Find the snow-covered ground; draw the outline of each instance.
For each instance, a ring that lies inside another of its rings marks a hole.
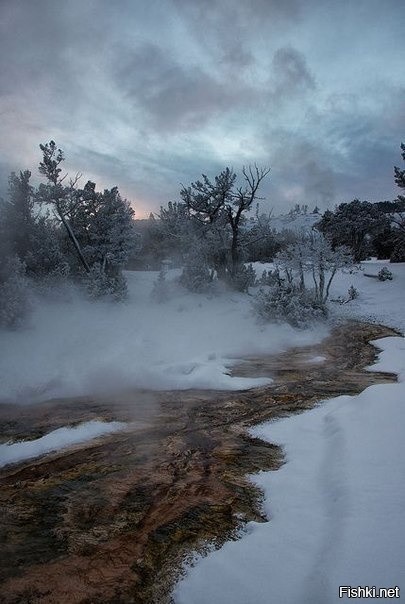
[[[266,511],[270,521],[264,524],[250,523],[240,541],[227,543],[219,550],[199,559],[175,589],[176,604],[267,604],[271,602],[286,604],[329,604],[339,601],[339,586],[399,587],[405,593],[405,567],[403,557],[405,537],[405,338],[391,337],[374,342],[381,351],[378,363],[369,369],[398,373],[398,383],[371,386],[357,396],[340,396],[300,415],[262,425],[251,431],[256,435],[283,446],[286,456],[286,464],[277,472],[264,472],[251,478],[264,491]],[[394,278],[392,282],[380,282],[357,273],[342,273],[337,280],[332,297],[353,284],[359,291],[361,297],[355,302],[340,307],[347,316],[372,319],[404,330],[405,265],[390,265]],[[365,271],[376,274],[382,263],[368,263]]]
[[[331,300],[345,294],[352,283],[359,293],[359,297],[348,304],[334,308],[334,312],[339,313],[342,317],[362,319],[366,321],[377,322],[397,329],[405,334],[405,263],[391,264],[387,261],[372,260],[361,263],[361,270],[352,273],[347,269],[338,273],[331,287]],[[381,281],[365,276],[365,274],[377,275],[383,267],[387,267],[393,273],[393,280]]]
[[[332,318],[355,319],[380,323],[405,332],[405,263],[390,264],[388,260],[375,260],[365,261],[356,267],[343,269],[337,273],[332,283],[330,294],[330,308]],[[334,302],[338,297],[347,298],[347,291],[352,284],[359,293],[359,298],[343,305]],[[365,276],[365,274],[377,275],[383,267],[387,267],[393,273],[393,280],[381,281]],[[274,269],[274,264],[255,262],[253,266],[259,279],[264,270],[268,271]],[[306,273],[307,286],[311,288],[311,275]]]
[[[326,604],[338,601],[338,585],[392,587],[405,588],[403,545],[405,537],[405,443],[403,432],[405,416],[405,340],[400,337],[379,340],[380,362],[372,368],[398,372],[399,383],[370,387],[358,396],[335,398],[304,414],[260,426],[252,432],[284,447],[287,462],[278,472],[262,473],[252,478],[264,491],[269,524],[250,523],[243,538],[200,560],[176,589],[177,604],[238,603]],[[128,272],[130,298],[124,306],[87,302],[71,291],[65,299],[36,303],[30,327],[19,332],[0,331],[0,399],[24,402],[53,397],[113,391],[133,387],[158,388],[248,388],[267,380],[247,380],[226,375],[233,357],[282,351],[289,347],[319,341],[326,335],[326,327],[302,331],[279,325],[260,326],[254,319],[247,296],[223,291],[219,296],[193,295],[173,287],[164,305],[151,301],[150,294],[157,273]],[[363,276],[365,271],[374,274],[386,263],[372,262],[363,264],[363,271],[340,273],[333,284],[331,298],[344,297],[351,284],[359,290],[359,298],[345,305],[333,304],[336,318],[360,318],[381,322],[404,331],[405,265],[388,265],[394,276],[393,281],[380,282]],[[56,450],[122,428],[111,424],[92,422],[73,428],[61,428],[37,440],[0,445],[0,460],[3,465]],[[258,265],[258,276],[268,266]]]
[[[36,457],[77,444],[85,442],[104,435],[124,429],[127,424],[120,422],[104,422],[93,420],[94,421],[85,422],[74,427],[62,427],[51,432],[40,438],[31,440],[0,444],[0,467],[13,463]]]
[[[172,389],[202,388],[209,389],[243,389],[266,383],[266,379],[231,378],[227,372],[231,357],[282,351],[291,346],[318,341],[326,334],[326,327],[302,332],[286,326],[259,325],[252,313],[249,296],[225,291],[215,296],[188,293],[180,288],[173,287],[166,301],[162,304],[152,301],[150,295],[157,272],[128,272],[127,276],[130,293],[128,303],[118,304],[87,302],[72,291],[54,301],[41,300],[36,303],[30,326],[20,331],[0,331],[0,400],[27,402],[57,397],[114,392],[131,388]],[[173,271],[167,278],[172,280],[175,275]]]

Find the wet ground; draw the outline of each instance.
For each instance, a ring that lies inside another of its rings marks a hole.
[[[36,438],[56,428],[93,419],[116,420],[131,423],[127,430],[33,460],[0,469],[0,574],[0,600],[6,604],[29,603],[81,604],[112,603],[170,603],[170,590],[189,552],[204,549],[207,543],[219,545],[226,539],[237,538],[237,531],[249,520],[266,521],[261,510],[261,495],[247,480],[246,475],[264,469],[277,469],[283,462],[281,448],[248,436],[247,428],[258,423],[308,409],[322,400],[342,394],[356,394],[371,384],[396,381],[393,374],[368,372],[363,369],[375,361],[377,350],[368,341],[395,334],[391,329],[376,325],[349,323],[336,328],[327,339],[317,345],[293,349],[275,357],[245,359],[232,367],[232,375],[253,377],[271,376],[275,381],[268,386],[241,392],[188,391],[174,392],[129,392],[110,399],[81,399],[57,400],[31,406],[0,405],[0,430],[3,439]]]

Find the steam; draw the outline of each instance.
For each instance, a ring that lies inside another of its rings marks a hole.
[[[268,325],[264,327],[257,324],[244,295],[226,292],[214,297],[187,293],[173,286],[171,299],[162,305],[151,301],[150,294],[156,274],[152,272],[127,273],[130,293],[128,303],[114,304],[88,301],[72,290],[63,291],[58,299],[36,301],[30,327],[24,330],[0,333],[2,340],[0,360],[0,393],[3,401],[24,403],[59,397],[114,393],[131,389],[243,389],[268,383],[270,379],[231,378],[228,370],[233,358],[254,354],[277,352],[293,345],[303,344],[321,339],[324,333],[300,332],[286,326]]]

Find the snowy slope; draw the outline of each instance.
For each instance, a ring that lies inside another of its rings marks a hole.
[[[353,284],[359,292],[359,298],[343,306],[331,305],[333,312],[347,318],[358,318],[366,321],[377,322],[397,329],[405,334],[405,263],[391,264],[387,261],[379,260],[373,260],[361,263],[361,270],[351,273],[347,270],[339,273],[331,287],[331,298],[333,299],[347,292],[348,288]],[[382,282],[364,275],[367,274],[377,275],[383,267],[387,267],[392,273],[394,280]]]
[[[405,263],[396,263],[390,264],[388,260],[374,260],[364,261],[357,267],[343,269],[336,274],[331,286],[329,306],[332,320],[339,317],[343,319],[356,319],[384,324],[405,333]],[[347,298],[347,291],[352,284],[358,290],[359,298],[347,304],[341,305],[332,301],[340,298]],[[364,275],[367,274],[376,275],[384,267],[388,268],[392,273],[394,279],[382,282]],[[264,271],[275,269],[273,263],[254,262],[253,266],[259,279]],[[312,287],[311,273],[307,272],[305,277],[308,288]]]
[[[288,215],[280,215],[275,217],[271,219],[271,227],[277,231],[280,232],[285,229],[294,231],[295,232],[306,231],[310,231],[316,222],[318,222],[321,218],[321,214],[300,214],[292,216]]]

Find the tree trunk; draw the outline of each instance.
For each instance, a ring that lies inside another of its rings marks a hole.
[[[321,304],[323,304],[324,298],[325,278],[324,268],[322,264],[320,262],[319,269],[319,300]]]
[[[236,275],[239,263],[238,243],[237,238],[237,234],[233,233],[231,249],[231,273],[233,277]]]
[[[89,273],[90,269],[88,264],[81,250],[79,242],[78,242],[74,233],[70,225],[64,216],[60,209],[58,205],[57,206],[58,214],[67,232],[69,237],[73,244],[80,260],[87,273]]]
[[[300,289],[301,292],[305,291],[305,283],[303,267],[302,262],[300,262],[299,265],[300,287],[299,285]]]
[[[332,281],[336,273],[337,269],[336,266],[332,271],[332,273],[330,277],[327,285],[326,290],[324,301],[325,304],[329,296],[329,292]]]

